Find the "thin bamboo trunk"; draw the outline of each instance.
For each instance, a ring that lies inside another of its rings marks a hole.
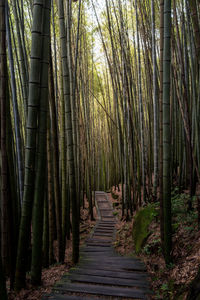
[[[28,108],[28,114],[26,131],[27,141],[26,139],[25,162],[25,169],[24,190],[22,211],[20,227],[18,247],[15,282],[15,288],[18,290],[25,286],[27,259],[28,248],[29,246],[32,214],[32,206],[34,197],[35,171],[35,163],[36,141],[37,133],[38,111],[40,88],[41,69],[42,49],[42,41],[43,19],[43,7],[44,3],[43,0],[34,0],[33,9],[32,43],[30,63],[29,89]]]
[[[39,107],[38,133],[36,155],[36,172],[35,177],[34,200],[33,208],[32,237],[32,251],[31,274],[31,280],[33,284],[38,285],[41,283],[42,267],[42,253],[43,223],[44,201],[45,193],[46,177],[47,173],[43,174],[43,171],[46,170],[46,145],[47,139],[46,135],[47,131],[47,113],[48,91],[48,80],[49,58],[50,32],[50,22],[51,0],[45,0],[44,7],[43,29],[42,32],[42,53],[41,72]]]
[[[159,150],[160,154],[159,161],[159,188],[160,208],[160,228],[162,247],[164,243],[164,227],[163,206],[163,123],[162,125],[163,119],[163,57],[164,37],[164,0],[160,0],[160,84],[159,105],[159,123],[160,127],[159,134],[160,141],[159,142]]]
[[[146,168],[145,162],[145,158],[144,131],[144,121],[143,110],[142,95],[141,76],[141,63],[140,48],[139,29],[138,11],[137,4],[137,0],[135,0],[136,20],[137,31],[137,35],[138,55],[138,90],[139,104],[140,124],[140,128],[141,144],[141,148],[142,174],[143,194],[143,201],[146,202],[146,176],[145,172],[146,172],[145,168]]]
[[[63,243],[62,236],[62,225],[61,204],[62,206],[61,199],[61,195],[59,177],[59,153],[58,132],[58,128],[56,112],[55,94],[54,87],[53,73],[52,54],[51,49],[50,52],[50,65],[49,63],[50,69],[50,94],[49,98],[51,121],[52,146],[53,152],[53,166],[54,188],[54,192],[56,219],[57,238],[58,248],[58,259],[60,262],[64,261]]]
[[[70,196],[70,200],[72,204],[72,234],[73,242],[72,240],[73,248],[73,261],[74,263],[78,262],[79,256],[79,225],[77,201],[76,185],[75,170],[74,151],[73,142],[72,121],[71,104],[70,97],[69,74],[67,55],[66,36],[64,20],[64,13],[63,2],[64,1],[60,0],[58,4],[59,23],[60,31],[61,54],[62,62],[62,68],[64,96],[65,107],[66,119],[67,141],[67,157],[69,172],[69,180]]]
[[[53,173],[53,167],[52,158],[51,143],[50,124],[50,118],[49,113],[48,111],[47,126],[47,163],[48,181],[47,185],[48,195],[48,205],[49,225],[49,263],[50,265],[54,263],[55,261],[54,253],[53,248],[54,237],[56,229],[56,224],[54,224],[54,204],[53,206],[54,198],[54,192]]]
[[[171,261],[172,236],[171,219],[171,146],[170,123],[170,80],[171,54],[171,48],[170,44],[171,32],[171,0],[165,0],[164,3],[164,42],[163,65],[163,193],[164,231],[164,251],[165,261],[168,265]]]
[[[15,136],[16,144],[17,164],[18,177],[19,185],[20,201],[22,205],[23,196],[24,182],[24,171],[23,160],[22,145],[22,141],[20,129],[20,120],[18,107],[17,98],[17,92],[15,75],[14,66],[14,62],[12,48],[10,29],[8,5],[6,5],[7,9],[6,10],[6,28],[7,36],[8,50],[8,54],[10,70],[11,82],[12,96],[12,100],[14,116],[14,122]]]
[[[157,81],[156,59],[156,49],[155,30],[155,15],[154,0],[151,0],[152,20],[152,52],[153,72],[153,101],[154,121],[154,172],[153,191],[153,195],[156,200],[157,197],[158,175],[158,118],[157,114],[158,100]]]

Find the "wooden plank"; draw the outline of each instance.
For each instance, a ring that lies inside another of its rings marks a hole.
[[[103,248],[109,247],[107,248],[111,247],[111,243],[110,245],[106,245],[99,242],[100,243],[96,242],[88,242],[87,245],[90,246],[99,246]]]
[[[101,229],[104,230],[102,229],[114,230],[112,231],[116,230],[114,225],[108,225],[106,224],[104,225],[101,224],[99,225],[94,229]]]
[[[73,282],[77,282],[94,283],[99,284],[110,285],[115,286],[113,285],[120,286],[132,287],[143,288],[149,288],[150,286],[149,282],[142,280],[127,279],[108,277],[96,276],[90,275],[74,274],[75,275],[70,274],[70,276],[68,275],[65,277],[69,280]]]
[[[108,237],[104,236],[106,237],[94,237],[87,241],[86,244],[89,245],[91,243],[100,243],[104,246],[106,246],[107,245],[111,247],[112,245],[113,239],[112,237]]]
[[[93,236],[97,234],[101,236],[101,233],[103,238],[103,234],[106,234],[111,236],[112,238],[114,236],[114,232],[109,231],[111,232],[107,231],[103,231],[99,232],[98,230],[94,232],[93,235]]]
[[[114,220],[106,220],[108,221],[104,220],[100,220],[98,224],[105,225],[105,224],[108,225],[115,225],[116,223],[116,221]]]
[[[83,252],[98,252],[109,253],[113,253],[113,249],[111,247],[107,249],[101,248],[103,247],[95,246],[86,246],[84,250],[80,251]]]
[[[106,261],[102,261],[103,259],[102,257],[101,262],[101,267],[109,267],[109,269],[114,269],[112,270],[119,269],[130,271],[142,271],[142,272],[146,271],[146,267],[136,263],[131,265],[131,266],[128,264],[124,264],[123,262],[119,263],[111,263],[113,262],[107,263]],[[91,267],[92,266],[98,266],[99,264],[100,263],[95,260],[85,260],[84,258],[84,261],[89,263]]]
[[[98,251],[108,251],[108,250],[112,252],[114,256],[114,251],[112,247],[110,246],[109,245],[108,249],[102,249],[102,247],[100,246],[92,246],[94,245],[91,246],[86,244],[84,249],[80,250],[83,252],[90,250],[88,251],[92,250],[96,251],[100,250]]]
[[[98,260],[98,258],[101,259],[103,258],[105,254],[102,252],[95,252],[94,254],[91,252],[85,252],[87,253],[83,253],[81,256],[81,258],[90,258]],[[112,253],[106,253],[107,256],[112,257]]]
[[[108,201],[106,200],[97,200],[98,203],[108,203]]]
[[[111,238],[106,240],[104,239],[92,238],[86,242],[88,243],[86,244],[93,243],[100,243],[104,245],[110,245],[111,246],[112,239]]]
[[[92,242],[93,243],[100,243],[104,245],[104,246],[109,245],[111,246],[112,240],[112,238],[108,239],[110,240],[106,239],[108,240],[97,238],[91,238],[91,239],[87,241],[87,245],[88,244]]]
[[[113,255],[112,257],[108,257],[104,256],[103,261],[100,262],[102,263],[114,265],[121,265],[127,268],[127,267],[131,268],[135,266],[136,265],[142,268],[146,268],[145,264],[140,261],[139,260],[135,258],[131,259],[127,258],[124,259]],[[92,258],[92,255],[90,255],[90,260],[98,263],[98,261],[96,261],[96,257]]]
[[[118,257],[116,257],[114,253],[111,253],[107,255],[107,253],[104,254],[104,252],[100,252],[99,254],[101,258],[102,260],[103,258],[103,262],[107,264],[111,263],[116,265],[123,264],[124,262],[125,267],[128,263],[129,264],[131,268],[131,266],[138,265],[144,268],[146,268],[146,266],[137,259],[133,259],[129,261],[129,259],[123,261]],[[97,257],[98,253],[94,252],[94,253],[91,252],[84,255],[83,253],[83,257],[86,258],[88,257],[90,260],[95,261],[97,260]]]
[[[93,235],[98,233],[99,234],[104,234],[104,233],[108,234],[112,234],[113,235],[114,234],[113,230],[108,231],[106,230],[100,230],[100,231],[96,229],[93,234]]]
[[[97,230],[103,230],[101,231],[106,230],[108,230],[114,232],[116,230],[115,227],[112,227],[107,225],[105,226],[99,225],[99,226],[94,229]]]
[[[112,265],[101,261],[101,263],[94,261],[93,262],[88,260],[83,259],[80,263],[81,267],[82,266],[85,264],[87,264],[90,268],[108,270],[119,270],[136,271],[142,271],[142,272],[146,271],[146,268],[141,266],[137,264],[131,266],[131,267],[127,264],[128,265],[123,265],[123,263],[119,264],[112,264]]]
[[[108,236],[106,237],[112,237],[113,235],[113,233],[104,232],[100,232],[100,233],[95,231],[93,235],[94,236],[104,236],[102,237],[106,236],[104,237]]]
[[[102,229],[115,230],[115,225],[109,224],[111,225],[107,224],[100,224],[94,229]]]
[[[78,284],[78,285],[74,283],[67,283],[64,285],[54,287],[57,291],[65,293],[66,292],[73,292],[90,294],[97,295],[110,296],[119,297],[123,297],[135,299],[147,299],[147,298],[143,291],[139,289],[133,288],[126,288],[110,287],[94,284],[96,285],[84,284]],[[151,291],[147,292],[150,293],[150,292]]]
[[[104,233],[114,235],[114,232],[113,231],[105,230],[95,230],[94,233],[95,234],[99,233],[97,234],[103,234]]]
[[[118,264],[122,264],[126,265],[129,264],[129,266],[135,265],[136,264],[142,267],[145,267],[145,264],[138,259],[136,258],[131,258],[116,256],[118,255],[113,255],[112,257],[108,257],[104,256],[104,262],[109,263],[116,264],[120,263]]]
[[[45,296],[42,297],[41,300],[97,300],[97,298],[81,296],[71,295],[63,295],[55,293],[56,294],[53,294]]]
[[[106,230],[113,231],[116,229],[114,227],[108,226],[99,226],[94,229],[96,230]]]
[[[98,255],[102,258],[103,258],[105,262],[109,263],[109,260],[113,261],[111,262],[116,262],[119,258],[115,256],[115,254],[112,250],[107,252],[101,251],[100,251],[98,247],[97,249],[92,250],[95,252],[90,251],[92,252],[81,252],[81,257],[95,259],[99,256]],[[136,259],[132,260],[130,261],[132,262],[141,262]],[[128,262],[127,260],[126,262]]]
[[[116,224],[116,222],[114,218],[114,217],[113,215],[113,220],[107,219],[109,220],[102,220],[101,219],[100,224]]]
[[[108,218],[112,217],[113,219],[113,212],[109,210],[110,211],[105,210],[107,211],[102,211],[100,208],[100,212],[103,218],[104,217],[110,217]]]
[[[97,233],[99,232],[93,234],[93,239],[90,240],[94,240],[99,241],[105,240],[104,241],[106,240],[106,242],[111,242],[109,243],[113,242],[113,234],[107,233]]]
[[[100,247],[95,247],[89,246],[88,248],[87,246],[85,250],[81,252],[81,256],[93,254],[95,255],[99,254],[100,255],[113,255],[113,251],[111,247],[107,249],[101,247],[99,248]]]
[[[102,223],[98,224],[97,228],[101,227],[104,228],[104,227],[113,228],[114,230],[115,226],[115,223]]]
[[[111,217],[107,216],[105,217],[103,216],[102,215],[102,220],[106,220],[105,221],[111,218],[114,220],[114,218],[110,216]]]
[[[91,269],[87,266],[86,268],[75,268],[72,270],[70,270],[70,273],[75,274],[89,275],[98,276],[111,277],[116,278],[127,279],[142,280],[146,280],[147,282],[148,277],[147,273],[135,272],[127,272],[122,270],[116,271],[109,270]]]
[[[103,228],[101,229],[107,228],[111,230],[111,229],[114,230],[115,228],[115,224],[97,224],[99,225],[95,228]]]
[[[101,232],[109,233],[113,233],[114,235],[115,231],[116,230],[114,230],[111,228],[112,229],[108,228],[97,228],[94,230],[94,234],[96,232],[102,233]]]

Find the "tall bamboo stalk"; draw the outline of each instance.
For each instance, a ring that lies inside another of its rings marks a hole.
[[[44,7],[44,15],[42,35],[42,52],[41,73],[39,107],[38,133],[38,137],[36,153],[36,166],[35,185],[34,194],[33,217],[32,257],[31,268],[31,279],[32,283],[37,285],[41,283],[42,263],[42,249],[43,241],[42,243],[43,233],[43,217],[44,201],[45,193],[46,177],[47,173],[43,174],[43,172],[46,168],[46,163],[47,159],[46,155],[47,129],[47,114],[48,92],[48,80],[49,58],[50,32],[50,24],[51,0],[45,0]]]
[[[24,193],[19,236],[17,257],[15,287],[18,290],[25,286],[26,271],[27,263],[27,255],[30,238],[30,231],[33,199],[34,195],[35,173],[35,159],[38,115],[38,110],[40,91],[41,66],[42,52],[42,41],[43,19],[43,10],[44,0],[34,0],[33,9],[32,43],[30,63],[29,89],[28,108],[28,113],[26,129],[26,136],[25,165]]]
[[[157,82],[156,57],[156,49],[155,30],[155,15],[154,0],[151,0],[152,20],[152,52],[153,72],[153,101],[154,121],[154,174],[153,193],[153,194],[156,200],[157,196],[158,176],[158,118],[157,113],[158,101]]]
[[[79,258],[79,225],[77,201],[76,186],[75,171],[74,152],[73,141],[72,122],[71,103],[70,96],[69,75],[67,51],[66,40],[66,36],[64,18],[64,14],[63,1],[61,0],[58,6],[59,19],[60,35],[61,50],[62,68],[63,84],[65,108],[66,118],[67,142],[67,157],[69,172],[69,180],[70,196],[70,200],[72,204],[72,227],[73,249],[73,262],[76,263]]]
[[[166,264],[169,264],[171,260],[172,235],[171,222],[171,167],[171,146],[170,123],[170,78],[171,70],[170,72],[171,62],[171,48],[170,44],[171,32],[171,0],[165,0],[164,3],[164,41],[163,64],[163,191],[164,225],[164,253]]]

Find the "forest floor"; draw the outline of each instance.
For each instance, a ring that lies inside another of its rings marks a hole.
[[[196,275],[200,265],[200,232],[198,228],[196,203],[197,201],[195,196],[193,200],[193,205],[194,209],[190,212],[187,211],[187,207],[188,195],[187,190],[180,194],[176,188],[172,194],[172,218],[173,240],[173,248],[172,253],[173,261],[168,268],[165,265],[162,253],[160,234],[160,227],[159,218],[155,217],[149,227],[149,234],[140,253],[136,255],[142,259],[147,266],[147,270],[151,277],[151,282],[152,288],[155,294],[152,299],[177,300],[185,300],[189,289],[189,285]],[[134,224],[134,216],[130,221],[126,221],[121,215],[121,207],[120,203],[121,193],[113,190],[114,200],[111,194],[108,194],[115,208],[114,213],[118,220],[117,225],[117,231],[115,245],[114,245],[117,252],[121,255],[134,256],[135,254],[134,238],[132,233]],[[159,202],[153,204],[159,211]]]
[[[30,281],[30,275],[28,275],[26,288],[21,290],[18,294],[13,291],[8,292],[8,300],[39,300],[45,294],[50,293],[56,281],[59,281],[66,272],[73,266],[72,259],[72,239],[66,241],[66,247],[65,262],[62,264],[57,263],[51,266],[47,269],[43,269],[42,274],[42,285],[38,287],[33,286]],[[80,248],[84,243],[85,239],[87,238],[90,233],[96,222],[90,220],[89,215],[88,203],[85,198],[85,209],[81,208],[81,212],[80,217],[81,217],[80,230]],[[96,219],[97,213],[95,207],[94,210],[94,216]],[[9,282],[7,282],[7,290],[9,290]],[[57,251],[57,247],[55,243],[55,254]]]

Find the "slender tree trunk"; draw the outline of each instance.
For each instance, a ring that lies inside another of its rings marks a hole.
[[[171,52],[170,40],[171,36],[171,0],[164,0],[164,42],[163,65],[163,191],[164,225],[164,253],[166,264],[170,264],[171,260],[172,237],[171,220],[171,171],[170,167],[171,163],[171,146],[170,123],[170,84]]]
[[[11,275],[11,264],[12,260],[11,253],[11,231],[12,227],[10,222],[12,221],[11,216],[12,206],[11,201],[11,197],[9,185],[9,166],[8,143],[8,134],[7,136],[9,126],[8,119],[7,115],[10,114],[9,107],[9,101],[7,85],[8,76],[7,71],[6,41],[6,6],[5,0],[0,0],[0,106],[1,120],[0,124],[1,132],[0,136],[1,162],[1,193],[0,197],[1,205],[1,233],[0,240],[2,241],[1,246],[2,251],[0,251],[3,265],[6,275]]]
[[[5,279],[3,268],[1,257],[1,254],[0,257],[0,299],[3,300],[7,300],[6,282]],[[0,3],[0,17],[1,15],[1,1]]]
[[[73,250],[73,262],[77,264],[79,257],[79,224],[77,202],[75,171],[74,153],[73,144],[72,122],[71,105],[70,97],[69,74],[68,64],[67,57],[66,36],[64,20],[64,13],[63,2],[64,1],[60,0],[58,7],[59,20],[60,32],[61,40],[60,38],[61,46],[62,69],[63,79],[64,98],[65,106],[66,119],[67,139],[67,157],[69,172],[69,180],[70,196],[70,200],[72,203],[72,234],[73,242],[72,240]]]
[[[16,144],[17,164],[18,177],[19,185],[20,200],[21,204],[22,204],[24,184],[24,171],[23,160],[22,145],[22,141],[20,129],[20,120],[18,108],[17,97],[16,79],[15,78],[14,64],[12,48],[10,29],[9,18],[8,4],[5,6],[7,7],[6,12],[6,23],[7,35],[8,51],[8,55],[10,68],[11,84],[12,94],[12,98],[14,117],[14,124],[15,134]]]
[[[61,154],[62,178],[61,186],[62,188],[62,231],[63,249],[64,253],[65,251],[66,241],[66,237],[70,224],[70,215],[69,217],[70,212],[68,210],[68,202],[71,200],[68,198],[67,191],[67,149],[66,145],[65,124],[65,106],[63,94],[63,90],[62,71],[62,65],[60,62],[61,74],[60,79],[60,83],[61,89],[60,87],[61,94],[60,92],[61,108]]]
[[[26,139],[25,162],[25,171],[24,190],[22,212],[20,227],[18,246],[17,262],[16,267],[15,288],[18,290],[25,286],[28,248],[30,239],[30,234],[32,214],[32,206],[34,197],[35,173],[35,164],[36,142],[37,132],[38,112],[40,89],[41,68],[42,50],[42,41],[43,19],[43,10],[44,0],[34,0],[33,9],[32,43],[30,63],[29,89],[28,110],[28,114],[26,131],[27,141]]]
[[[159,104],[160,112],[159,119],[160,129],[159,133],[160,141],[160,146],[159,151],[160,149],[159,168],[159,187],[160,207],[160,227],[162,246],[164,242],[164,231],[163,202],[163,123],[162,125],[163,119],[163,62],[164,32],[164,0],[160,0],[160,87]]]
[[[146,173],[145,166],[145,154],[144,135],[144,121],[143,110],[142,95],[141,76],[141,66],[140,47],[139,30],[138,23],[139,25],[138,15],[137,0],[135,0],[136,17],[137,35],[138,54],[138,87],[139,105],[140,122],[140,126],[141,144],[141,150],[142,160],[141,158],[142,164],[142,174],[143,192],[143,201],[146,202],[146,176],[145,171]]]
[[[54,237],[56,229],[56,224],[54,224],[54,204],[53,206],[54,198],[54,191],[53,172],[52,154],[51,147],[51,143],[50,124],[50,118],[49,113],[48,111],[47,128],[47,161],[48,181],[47,185],[48,195],[48,205],[49,225],[49,263],[50,265],[54,263],[55,261],[53,247]]]
[[[14,0],[13,3],[13,9],[16,27],[17,33],[17,39],[19,51],[20,65],[20,73],[22,84],[23,95],[24,105],[24,111],[25,119],[26,119],[28,108],[28,72],[26,67],[25,56],[21,34],[20,29],[19,18],[17,10],[17,0]]]
[[[43,253],[43,257],[42,261],[43,263],[43,267],[47,268],[48,266],[49,268],[49,223],[48,206],[48,202],[47,185],[47,179],[46,181],[45,189],[44,210],[44,214],[43,231],[43,245],[42,249]]]
[[[152,18],[152,52],[153,72],[153,100],[154,120],[154,174],[153,189],[153,193],[155,200],[157,197],[158,175],[158,119],[157,112],[158,102],[157,83],[157,79],[156,60],[156,49],[155,30],[155,15],[154,0],[151,0]]]
[[[53,167],[54,187],[54,191],[56,219],[57,238],[58,248],[58,259],[60,262],[65,260],[64,259],[63,245],[62,236],[62,228],[61,199],[61,195],[59,177],[59,155],[58,134],[57,122],[56,111],[55,97],[54,88],[53,71],[52,56],[52,52],[50,51],[51,52],[50,57],[50,93],[49,100],[50,104],[51,126],[52,141],[53,159]]]
[[[188,2],[190,9],[192,20],[194,30],[195,42],[197,58],[198,64],[200,64],[200,36],[199,23],[198,14],[197,5],[196,3],[200,1],[193,0],[189,0]]]
[[[45,193],[46,177],[43,173],[46,168],[46,145],[47,139],[46,135],[47,131],[47,113],[48,91],[48,78],[49,56],[50,34],[50,20],[51,0],[45,0],[44,7],[43,32],[42,30],[42,58],[41,69],[42,67],[41,75],[40,90],[39,109],[38,140],[36,154],[36,170],[35,187],[34,194],[33,217],[33,226],[32,249],[31,278],[32,284],[38,285],[41,283],[42,261],[42,248],[43,226],[43,217],[44,201]]]

